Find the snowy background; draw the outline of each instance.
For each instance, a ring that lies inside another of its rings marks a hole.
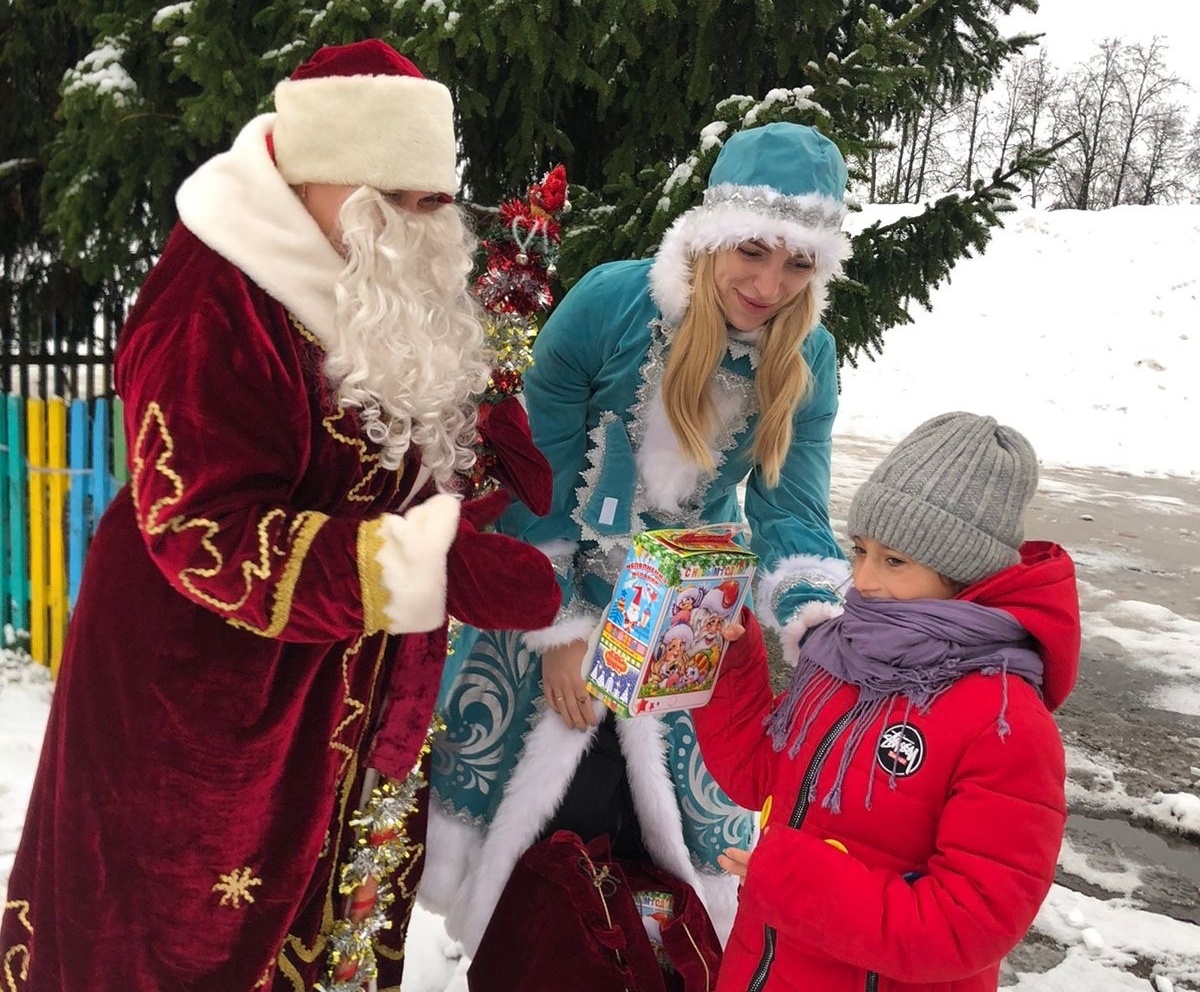
[[[1005,982],[1020,990],[1200,990],[1200,577],[1200,403],[1200,207],[1125,207],[1094,213],[1019,210],[995,236],[986,255],[959,263],[951,282],[934,293],[932,312],[916,311],[914,325],[889,332],[883,357],[843,369],[842,410],[836,430],[832,514],[839,527],[851,494],[891,443],[932,414],[957,409],[990,414],[1028,434],[1043,461],[1043,478],[1028,533],[1064,542],[1079,564],[1085,638],[1080,686],[1060,714],[1069,755],[1072,820],[1060,859],[1060,876],[1032,932],[1005,967]],[[9,651],[0,656],[0,888],[7,885],[52,691],[44,673]],[[465,961],[457,960],[437,917],[418,911],[410,935],[405,992],[465,991]],[[857,228],[900,208],[871,207],[849,220]]]

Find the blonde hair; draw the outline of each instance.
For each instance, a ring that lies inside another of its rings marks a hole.
[[[692,291],[690,305],[672,341],[665,368],[663,394],[667,416],[682,451],[706,472],[716,468],[709,446],[717,428],[715,408],[709,387],[727,346],[727,329],[714,278],[715,252],[703,252],[692,258]],[[793,413],[810,386],[811,374],[801,352],[802,343],[818,321],[811,282],[767,324],[760,342],[762,355],[755,374],[755,387],[761,413],[753,441],[752,458],[763,470],[768,487],[777,485],[791,441]]]

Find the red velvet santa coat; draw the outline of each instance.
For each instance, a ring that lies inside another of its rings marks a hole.
[[[739,803],[758,810],[771,798],[767,828],[754,849],[717,984],[718,991],[810,992],[995,992],[1001,958],[1024,936],[1052,882],[1066,817],[1064,753],[1052,713],[1075,683],[1080,635],[1073,564],[1056,545],[1030,542],[1022,548],[1023,562],[970,587],[959,598],[1007,610],[1034,636],[1045,665],[1045,702],[1027,682],[1015,676],[972,674],[956,682],[924,713],[910,712],[905,741],[882,735],[886,725],[903,724],[903,703],[868,729],[846,773],[840,814],[822,807],[835,775],[846,736],[836,726],[858,696],[847,684],[823,707],[795,758],[775,752],[762,724],[772,705],[761,632],[751,616],[747,635],[729,650],[712,702],[693,713],[704,759],[720,784]],[[810,769],[816,776],[816,798],[803,807],[799,828],[788,825],[802,793],[801,783]],[[907,766],[891,790],[881,761],[893,761],[899,743]],[[1006,683],[1009,734],[1002,739],[996,730]],[[871,809],[864,807],[868,775],[875,775]]]
[[[71,626],[22,841],[10,880],[0,940],[6,992],[237,992],[311,989],[325,965],[323,929],[344,912],[336,878],[367,763],[401,779],[410,771],[430,718],[444,656],[445,560],[459,515],[455,498],[429,495],[418,468],[386,471],[350,413],[337,409],[322,378],[321,332],[332,316],[332,282],[342,264],[269,163],[262,119],[247,127],[233,151],[202,168],[179,193],[182,220],[143,288],[121,338],[116,372],[125,407],[131,478],[99,524]],[[398,989],[404,925],[380,934],[380,988]],[[409,826],[423,836],[422,813]]]

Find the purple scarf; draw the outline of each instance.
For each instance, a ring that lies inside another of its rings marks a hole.
[[[799,662],[789,690],[765,722],[776,752],[782,751],[795,730],[788,757],[795,758],[819,712],[845,682],[859,687],[858,698],[850,711],[849,730],[833,786],[821,804],[835,813],[840,812],[843,780],[850,761],[870,726],[882,712],[886,722],[898,698],[903,696],[905,725],[913,708],[925,713],[935,700],[963,676],[977,671],[989,675],[999,673],[1004,681],[997,731],[1002,738],[1011,731],[1006,719],[1008,673],[1016,674],[1041,690],[1044,664],[1026,630],[1007,612],[965,601],[925,599],[914,600],[866,599],[852,588],[846,596],[844,613],[815,628],[801,646]],[[865,805],[870,808],[874,773],[869,776]],[[889,785],[895,789],[895,772],[889,776]]]

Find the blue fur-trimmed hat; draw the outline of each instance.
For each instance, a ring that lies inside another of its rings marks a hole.
[[[734,133],[722,148],[712,168],[702,204],[683,213],[665,233],[650,274],[652,294],[668,323],[679,323],[689,307],[692,288],[692,259],[701,252],[711,252],[757,238],[808,254],[816,263],[812,287],[820,312],[824,307],[827,283],[841,273],[841,266],[851,253],[850,239],[840,228],[846,213],[844,194],[849,172],[838,147],[815,127],[779,122]]]

